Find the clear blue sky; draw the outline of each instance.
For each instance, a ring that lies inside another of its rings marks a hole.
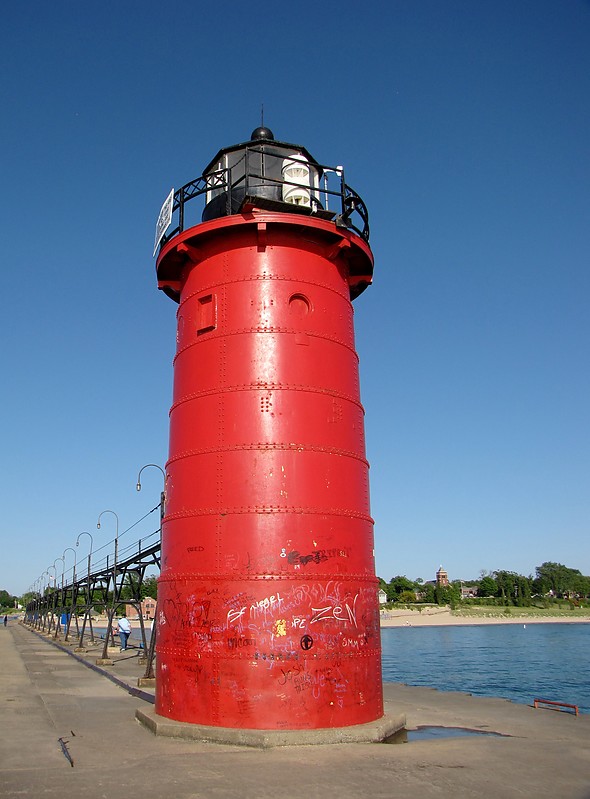
[[[370,208],[375,282],[355,303],[379,575],[431,579],[441,562],[453,578],[476,578],[482,569],[507,569],[529,574],[544,560],[556,560],[590,575],[590,153],[590,3],[579,0],[405,0],[279,4],[111,1],[97,3],[28,1],[4,7],[0,43],[2,111],[0,125],[2,257],[1,530],[0,589],[23,593],[85,529],[93,533],[95,549],[114,538],[114,516],[97,531],[96,518],[104,508],[117,511],[122,532],[158,502],[161,483],[157,470],[144,471],[142,493],[134,491],[139,467],[166,461],[176,306],[156,289],[152,251],[155,220],[167,192],[198,175],[219,148],[247,139],[261,113],[278,138],[302,144],[322,163],[345,165],[347,179]],[[154,514],[121,542],[153,528]]]

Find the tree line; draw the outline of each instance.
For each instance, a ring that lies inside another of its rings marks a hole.
[[[412,581],[403,575],[395,576],[388,582],[379,577],[380,587],[386,592],[388,602],[406,603],[453,604],[464,599],[462,587],[476,588],[476,597],[466,600],[478,604],[493,604],[523,607],[550,602],[554,600],[567,600],[575,605],[585,598],[590,598],[590,577],[583,575],[580,571],[555,562],[545,562],[536,568],[535,576],[524,576],[511,571],[501,570],[490,572],[482,572],[478,580],[454,580],[445,586],[419,579]]]
[[[379,577],[380,587],[386,592],[388,602],[406,603],[453,604],[462,599],[462,586],[477,587],[475,600],[479,604],[490,604],[524,606],[555,600],[567,600],[575,604],[586,598],[590,598],[590,578],[579,571],[554,562],[545,562],[536,568],[535,576],[524,576],[511,571],[501,570],[490,572],[482,572],[478,580],[453,580],[446,586],[438,586],[432,582],[424,582],[421,578],[411,581],[404,575],[395,576],[388,582]],[[35,595],[28,593],[19,598],[4,590],[0,590],[0,609],[7,610],[15,608],[17,604],[25,605]],[[157,577],[148,575],[143,581],[140,593],[141,598],[150,597],[157,598]],[[129,600],[135,594],[129,584],[124,584],[121,593],[121,600]],[[78,605],[83,606],[83,596],[78,596]]]

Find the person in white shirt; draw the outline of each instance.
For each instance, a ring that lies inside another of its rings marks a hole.
[[[118,630],[120,641],[120,651],[125,651],[127,648],[127,643],[129,636],[131,632],[131,627],[130,623],[125,614],[118,620]]]

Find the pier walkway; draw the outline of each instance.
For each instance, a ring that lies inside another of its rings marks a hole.
[[[590,799],[590,717],[519,705],[503,700],[474,698],[468,695],[390,684],[384,686],[388,712],[406,714],[408,726],[462,727],[481,732],[502,734],[419,740],[400,745],[372,744],[284,747],[265,750],[156,737],[134,719],[137,707],[149,707],[153,689],[141,688],[146,693],[137,696],[137,681],[145,670],[135,650],[113,655],[113,665],[94,671],[59,646],[15,621],[0,630],[0,701],[2,723],[0,738],[0,797],[82,797],[86,799],[133,796],[162,797],[169,799],[300,799],[391,799],[395,797],[505,799],[516,797],[575,799]],[[100,647],[77,656],[93,665],[100,654]],[[116,678],[118,685],[105,677],[106,672]]]

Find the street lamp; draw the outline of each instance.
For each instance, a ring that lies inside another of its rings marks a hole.
[[[45,597],[46,585],[46,580],[47,570],[45,570],[40,577],[40,588],[42,592],[42,597],[44,598]]]
[[[64,584],[65,562],[65,554],[55,559],[54,564],[60,559],[62,562],[61,589],[60,593],[56,595],[57,602],[64,603]],[[55,634],[55,638],[57,639],[60,629],[63,616],[63,603],[61,607],[56,606],[57,612],[57,618]],[[57,577],[56,579],[56,590],[57,588]]]
[[[48,583],[47,587],[50,588],[51,586],[51,580],[53,579],[54,587],[56,583],[56,573],[55,560],[53,565],[47,567],[46,571],[48,579]],[[54,570],[54,575],[52,579],[51,575],[49,573],[50,568]]]
[[[49,569],[46,569],[41,576],[42,602],[42,606],[45,612],[48,602],[47,593],[48,592],[50,576],[49,575]],[[45,622],[45,613],[43,615],[43,627]],[[41,616],[40,619],[41,622]]]
[[[54,564],[54,569],[55,567],[55,563],[60,560],[62,561],[62,589],[63,587],[64,576],[65,562],[65,558],[62,554],[62,556],[55,559]],[[57,574],[56,572],[55,578],[56,584],[56,588],[57,586]]]
[[[76,540],[76,547],[78,547],[82,535],[87,535],[90,539],[90,550],[88,555],[87,568],[87,596],[85,613],[82,627],[82,631],[79,642],[79,646],[82,648],[87,617],[90,619],[91,640],[94,641],[94,635],[92,625],[91,608],[92,594],[90,585],[91,562],[93,546],[93,535],[86,531],[82,531],[78,536]]]
[[[75,583],[76,577],[76,572],[77,558],[76,551],[71,547],[67,547],[62,554],[62,558],[64,559],[64,568],[65,566],[65,553],[68,551],[72,551],[74,556],[74,560],[73,575],[72,583]]]
[[[157,468],[162,474],[165,480],[166,476],[165,472],[159,465],[150,463],[145,465],[139,470],[136,487],[137,491],[141,491],[141,487],[140,477],[143,470],[149,467]]]
[[[45,572],[37,578],[36,584],[38,596],[37,597],[37,602],[35,612],[34,625],[37,629],[40,625],[41,621],[41,610],[43,605],[44,595],[44,578]]]
[[[118,557],[118,548],[119,526],[119,522],[118,515],[113,511],[108,509],[103,511],[99,514],[97,523],[97,527],[99,530],[101,526],[100,521],[101,517],[106,513],[110,513],[114,515],[116,520],[116,533],[115,537],[114,560],[114,566],[113,570],[114,580],[114,589],[115,591],[116,579],[116,573]]]
[[[109,633],[112,637],[112,622],[115,615],[116,607],[116,585],[117,571],[118,549],[119,523],[118,515],[113,511],[109,509],[100,512],[97,523],[97,528],[100,529],[100,520],[103,514],[110,513],[114,515],[116,520],[116,531],[114,553],[113,578],[113,605],[109,625],[105,637],[105,644],[103,654],[103,658],[106,658],[108,646]]]
[[[53,625],[53,619],[56,614],[54,612],[57,608],[58,597],[57,596],[57,569],[55,564],[61,559],[63,567],[63,558],[58,557],[54,560],[54,564],[48,567],[47,572],[51,569],[55,570],[53,578],[49,574],[49,580],[53,579],[53,584],[54,590],[53,594],[48,594],[47,605],[47,612],[51,607],[51,619],[49,620],[48,633],[50,633]],[[56,622],[56,638],[57,634],[59,621],[59,615]]]
[[[73,609],[75,594],[76,573],[77,559],[76,550],[71,547],[67,547],[62,553],[62,557],[64,561],[64,571],[65,569],[65,555],[67,551],[72,551],[74,556],[74,561],[72,581],[72,609]],[[62,600],[66,614],[67,612],[66,606],[67,604],[67,592],[64,588],[64,584],[63,573],[62,575]],[[69,636],[70,624],[72,613],[67,615],[66,632],[65,639],[67,642]],[[76,620],[76,626],[77,624],[77,616],[75,616]]]
[[[76,547],[78,547],[80,538],[83,534],[89,536],[90,540],[90,551],[88,557],[88,566],[87,570],[88,574],[88,580],[90,579],[91,561],[92,552],[93,546],[93,537],[88,531],[82,531],[78,536],[76,540]]]
[[[40,575],[39,580],[39,588],[40,592],[38,608],[38,616],[36,626],[39,630],[45,623],[45,616],[44,612],[45,608],[45,596],[46,586],[45,581],[47,573],[47,570],[43,570],[45,571]]]
[[[159,465],[150,463],[143,466],[139,471],[137,479],[136,488],[137,491],[140,492],[142,487],[140,479],[142,471],[149,467],[157,468],[161,472],[163,476],[164,482],[164,489],[161,493],[160,514],[160,519],[162,520],[164,516],[165,502],[166,474],[165,472]]]
[[[55,588],[56,580],[56,570],[55,565],[51,566],[48,566],[46,570],[47,580],[46,592],[45,607],[45,612],[46,616],[48,616],[50,604],[52,600],[52,583]],[[52,568],[54,572],[53,576],[49,573]]]

